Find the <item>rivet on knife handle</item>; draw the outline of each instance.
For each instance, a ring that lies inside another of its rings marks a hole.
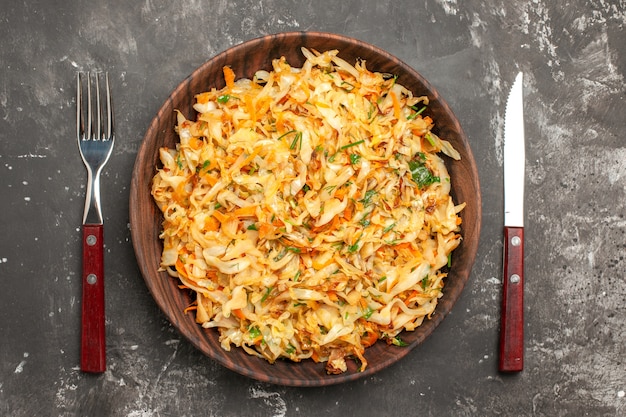
[[[83,257],[82,280],[81,360],[81,370],[85,372],[100,373],[105,371],[106,367],[105,315],[103,245],[103,225],[83,225]]]
[[[503,372],[518,372],[523,370],[524,359],[524,235],[523,227],[504,227],[504,262],[502,312],[500,337],[499,370]]]

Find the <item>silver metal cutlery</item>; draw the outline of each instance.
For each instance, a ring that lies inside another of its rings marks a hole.
[[[82,229],[82,305],[81,334],[81,370],[85,372],[100,373],[106,370],[105,313],[104,288],[104,230],[100,196],[100,173],[111,155],[115,140],[113,113],[108,73],[78,73],[77,79],[76,115],[77,119],[77,137],[80,154],[88,173],[88,179]]]

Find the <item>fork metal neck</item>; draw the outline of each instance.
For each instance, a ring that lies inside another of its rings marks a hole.
[[[83,225],[99,225],[103,224],[100,199],[100,168],[94,172],[90,169],[88,169],[88,178],[86,196],[83,218]]]

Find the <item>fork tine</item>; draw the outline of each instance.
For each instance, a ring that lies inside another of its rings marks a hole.
[[[90,98],[90,90],[87,91],[87,98],[84,97],[83,89],[84,79],[86,75],[82,72],[78,72],[77,77],[77,136],[79,141],[89,139],[91,126],[89,122],[90,118],[89,108]],[[89,86],[89,74],[87,74],[87,86]],[[85,106],[87,106],[87,116],[85,113]]]
[[[81,107],[82,101],[81,74],[81,73],[77,72],[76,100],[76,119],[77,139],[80,141],[83,130],[82,105]]]
[[[102,140],[102,114],[101,103],[100,84],[99,79],[100,81],[100,74],[96,73],[95,76],[96,101],[96,131],[92,138],[94,140]]]
[[[92,107],[91,84],[91,73],[87,71],[87,77],[86,81],[87,89],[87,108],[86,123],[87,125],[83,136],[83,140],[91,140],[92,136]]]
[[[110,88],[109,81],[108,72],[105,72],[106,90],[106,96],[107,112],[106,121],[107,119],[106,138],[109,139],[113,139],[113,112],[111,100]]]

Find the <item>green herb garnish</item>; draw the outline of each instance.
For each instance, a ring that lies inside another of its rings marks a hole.
[[[344,80],[341,84],[341,87],[348,91],[352,91],[355,87],[354,85],[345,81]]]
[[[429,142],[431,146],[435,147],[436,145],[435,139],[433,137],[429,131],[424,137]]]
[[[396,346],[403,347],[405,347],[409,345],[398,336],[397,336],[392,339],[391,338],[391,343]]]
[[[366,192],[363,199],[359,201],[365,205],[366,206],[372,203],[372,198],[376,193],[377,195],[377,191],[372,189],[367,191]]]
[[[248,332],[250,336],[252,339],[256,339],[262,336],[262,334],[258,326],[252,326],[248,328]]]
[[[352,253],[356,252],[359,248],[359,243],[358,241],[352,245],[349,246],[348,249],[349,252]]]
[[[302,144],[302,132],[297,132],[290,146],[290,150],[293,150],[301,148]]]
[[[227,103],[231,98],[232,97],[228,94],[226,94],[218,96],[217,101],[218,103],[223,104]]]
[[[266,301],[266,300],[269,296],[271,293],[273,289],[273,287],[268,287],[270,288],[267,288],[265,293],[261,299],[261,301],[262,303]]]
[[[196,169],[196,173],[200,173],[201,172],[210,166],[210,162],[209,160],[205,160],[202,164],[201,166],[197,166]]]
[[[424,106],[418,109],[417,106],[411,106],[411,109],[415,110],[416,112],[410,115],[410,116],[406,118],[410,120],[415,119],[415,118],[426,110],[426,106]]]
[[[425,164],[426,159],[424,154],[420,152],[408,163],[411,174],[413,181],[417,184],[419,188],[424,188],[429,186],[435,183],[440,182],[440,178],[438,176],[434,176],[430,170]]]
[[[363,227],[367,227],[371,224],[371,220],[367,217],[372,213],[370,212],[371,213],[366,213],[363,217],[359,222]]]
[[[383,234],[385,234],[391,230],[396,226],[396,223],[394,222],[383,229]]]
[[[276,140],[280,141],[282,138],[288,135],[296,132],[296,130],[291,130],[287,132],[278,137]]]
[[[354,146],[356,146],[365,142],[365,140],[361,140],[351,143],[345,145],[340,147],[340,150],[344,150]]]
[[[284,250],[275,257],[273,258],[274,262],[278,262],[279,261],[283,258],[284,258],[288,251]]]

